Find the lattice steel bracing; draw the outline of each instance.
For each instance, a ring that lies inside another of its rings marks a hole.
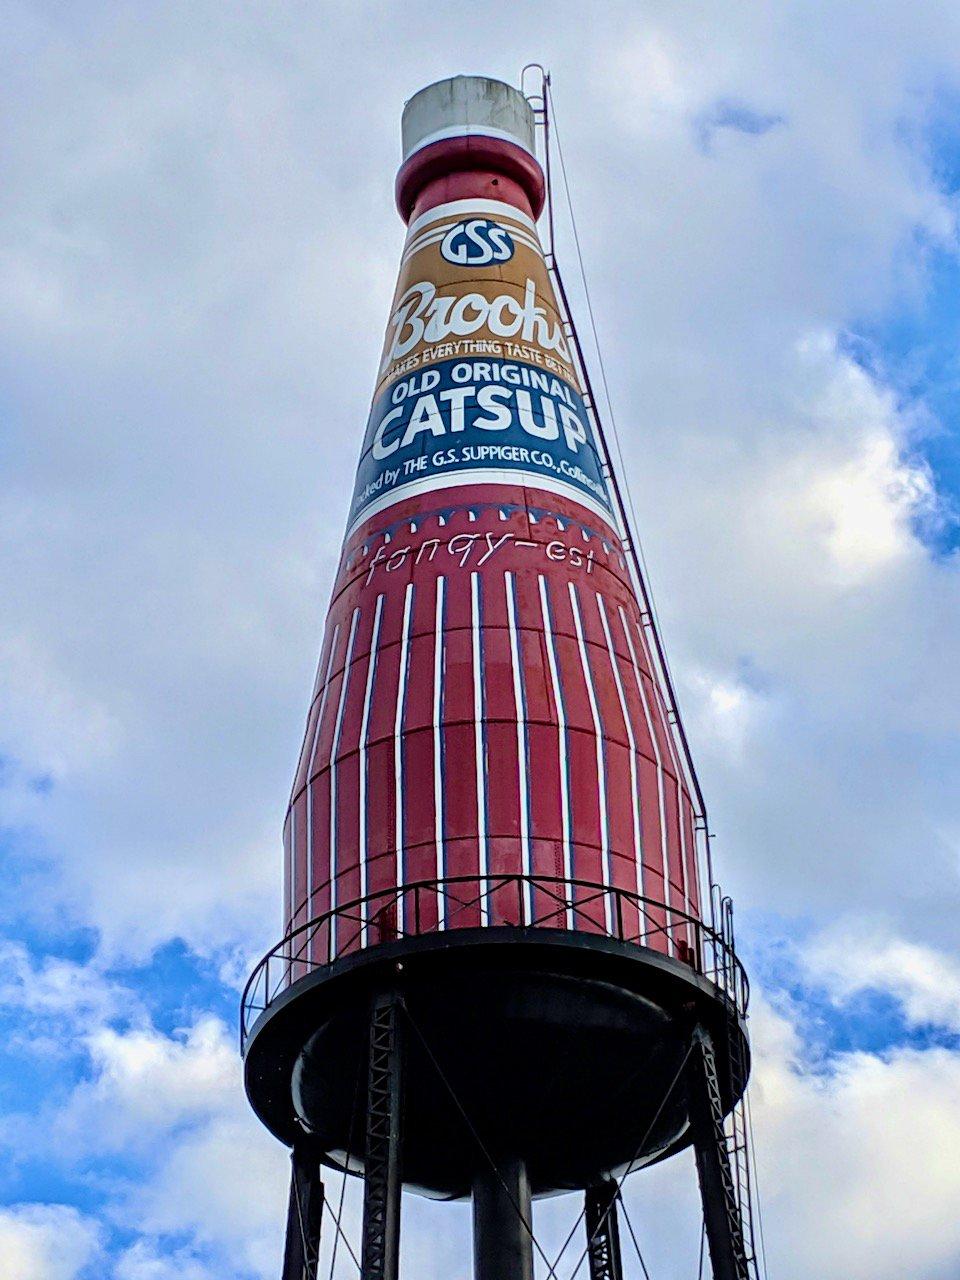
[[[724,1124],[723,1099],[713,1047],[709,1037],[701,1028],[696,1031],[688,1069],[688,1095],[698,1174],[700,1183],[707,1237],[715,1280],[754,1280],[756,1272],[754,1259],[745,1239],[741,1201]]]
[[[622,1280],[622,1265],[617,1208],[618,1188],[616,1181],[608,1181],[587,1189],[585,1196],[585,1223],[587,1235],[587,1250],[591,1280]]]
[[[400,1143],[400,1119],[402,1072],[402,1059],[399,996],[391,992],[377,997],[373,1004],[370,1024],[361,1267],[363,1280],[396,1280],[398,1269],[401,1194]]]
[[[297,1146],[291,1154],[291,1181],[282,1280],[316,1280],[324,1199],[324,1188],[320,1178],[318,1157],[306,1147]]]

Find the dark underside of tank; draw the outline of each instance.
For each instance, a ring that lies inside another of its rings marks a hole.
[[[259,1017],[246,1043],[246,1088],[255,1110],[274,1133],[289,1145],[306,1131],[328,1165],[362,1172],[367,1098],[368,1039],[372,1001],[380,993],[396,991],[402,1002],[400,1050],[403,1056],[402,1171],[404,1185],[434,1197],[457,1198],[468,1195],[476,1172],[492,1156],[524,1159],[535,1196],[588,1186],[607,1174],[659,1160],[689,1143],[684,1063],[695,1027],[705,1027],[715,1046],[725,1110],[732,1106],[746,1082],[730,1080],[730,1036],[740,1037],[740,1061],[749,1062],[743,1025],[716,987],[687,965],[645,948],[586,933],[542,929],[484,928],[427,935],[370,948],[299,979]]]

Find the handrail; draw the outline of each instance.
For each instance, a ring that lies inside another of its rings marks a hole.
[[[290,931],[261,958],[245,985],[241,1001],[240,1036],[242,1049],[254,1020],[295,981],[313,971],[326,969],[335,958],[403,938],[460,928],[494,917],[497,924],[527,928],[570,928],[563,923],[572,917],[577,931],[615,938],[620,941],[670,952],[715,984],[741,1015],[746,1014],[750,983],[733,947],[732,922],[719,933],[697,917],[663,901],[623,888],[580,879],[507,872],[501,875],[471,875],[426,879],[392,886],[343,902]],[[425,907],[443,899],[442,919],[438,907],[436,924]]]

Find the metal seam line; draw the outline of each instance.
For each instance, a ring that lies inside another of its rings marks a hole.
[[[539,588],[552,690],[558,718],[558,756],[561,797],[561,828],[566,889],[572,897],[573,889],[569,882],[572,878],[571,827],[570,828],[568,759],[566,721],[564,702],[558,674],[553,627],[547,593],[547,584],[543,575],[538,575]],[[572,902],[568,902],[565,910],[567,929],[575,928]]]
[[[598,704],[584,636],[579,598],[574,581],[569,581],[568,586],[581,664],[588,696],[595,737],[598,789],[598,806],[600,821],[601,859],[601,876],[604,887],[604,921],[607,934],[612,936],[612,907],[610,899],[610,891],[612,883],[606,789],[606,747]]]
[[[641,798],[638,782],[636,759],[636,740],[623,685],[603,597],[597,591],[596,600],[603,629],[628,741],[630,760],[631,790],[633,801],[631,807],[637,892],[642,896],[644,892],[644,880],[642,846],[640,820]]]
[[[667,946],[669,955],[674,953],[674,940],[672,934],[672,918],[670,908],[669,868],[668,859],[667,833],[664,796],[662,759],[644,689],[642,673],[639,668],[636,653],[622,604],[618,609],[630,653],[631,661],[648,731],[655,757],[656,765],[663,887]]]
[[[358,853],[360,876],[361,916],[361,948],[367,945],[368,922],[367,917],[368,908],[367,897],[369,871],[367,859],[367,819],[366,810],[367,788],[367,741],[372,693],[377,672],[379,631],[383,609],[384,595],[380,594],[377,598],[369,652],[366,684],[359,739],[358,842]]]
[[[329,758],[330,792],[329,847],[330,919],[329,952],[331,962],[336,957],[337,921],[335,913],[337,896],[337,769],[336,758],[339,746],[346,696],[349,683],[353,648],[360,616],[360,608],[356,607],[353,614],[345,658],[337,713]]]

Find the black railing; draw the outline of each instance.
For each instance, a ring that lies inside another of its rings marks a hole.
[[[690,913],[628,889],[540,875],[508,874],[424,880],[387,888],[341,903],[292,930],[260,960],[247,982],[241,1001],[241,1047],[255,1021],[292,983],[314,971],[328,967],[332,960],[376,945],[434,932],[475,926],[502,926],[563,929],[591,933],[674,956],[714,983],[740,1015],[746,1014],[750,984],[733,948],[732,924],[720,934]]]

